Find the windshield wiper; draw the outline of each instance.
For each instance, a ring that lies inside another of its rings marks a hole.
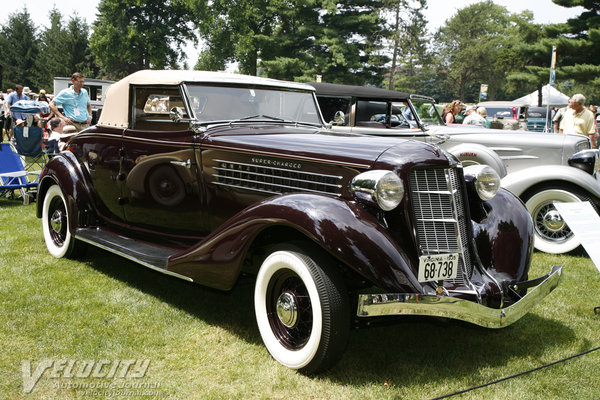
[[[284,122],[287,121],[281,118],[262,114],[256,114],[258,115],[249,116],[237,119],[238,120],[232,120],[231,122],[243,121],[253,119],[259,119],[261,118]]]

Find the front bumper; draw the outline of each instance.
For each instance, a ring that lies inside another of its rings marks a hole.
[[[404,315],[418,315],[442,317],[460,320],[489,328],[500,328],[505,327],[515,322],[528,312],[531,308],[545,297],[558,286],[562,271],[562,266],[554,265],[548,274],[539,278],[541,283],[529,290],[527,294],[515,303],[505,308],[495,309],[467,300],[446,296],[398,293],[384,294],[359,294],[358,299],[357,317],[370,317]]]

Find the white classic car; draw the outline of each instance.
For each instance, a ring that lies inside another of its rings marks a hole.
[[[591,150],[589,139],[580,135],[557,134],[510,130],[487,129],[468,125],[446,125],[439,116],[432,98],[376,88],[322,83],[310,83],[316,90],[317,96],[325,121],[331,121],[331,130],[389,137],[411,138],[436,144],[461,160],[463,165],[486,164],[492,167],[503,177],[501,185],[521,198],[535,221],[535,246],[538,250],[550,253],[564,253],[574,250],[580,243],[555,209],[553,202],[589,201],[596,210],[600,210],[600,166],[598,150]]]

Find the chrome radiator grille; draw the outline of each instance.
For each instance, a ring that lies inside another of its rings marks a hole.
[[[456,169],[429,169],[427,170],[412,170],[409,176],[409,183],[416,223],[417,242],[422,255],[449,253],[459,253],[461,258],[459,271],[455,283],[465,283],[465,274],[468,278],[471,274],[471,263],[468,248],[464,203]]]
[[[294,192],[300,192],[326,194],[337,196],[341,196],[341,186],[342,177],[330,175],[305,172],[290,169],[256,165],[222,160],[213,160],[216,164],[212,175],[215,179],[214,184],[227,187],[244,189],[271,194],[278,194]]]

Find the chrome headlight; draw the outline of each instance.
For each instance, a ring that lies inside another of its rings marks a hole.
[[[575,147],[576,147],[576,152],[578,152],[589,149],[591,148],[591,144],[589,139],[585,139],[577,143]]]
[[[379,206],[383,211],[390,211],[399,205],[404,195],[404,189],[402,181],[395,173],[385,170],[372,170],[360,174],[353,178],[351,185],[351,190],[355,197],[359,200],[370,204]]]
[[[499,176],[494,169],[487,165],[472,165],[464,168],[465,181],[473,185],[476,192],[480,199],[484,201],[488,201],[495,197],[500,188],[501,181]]]

